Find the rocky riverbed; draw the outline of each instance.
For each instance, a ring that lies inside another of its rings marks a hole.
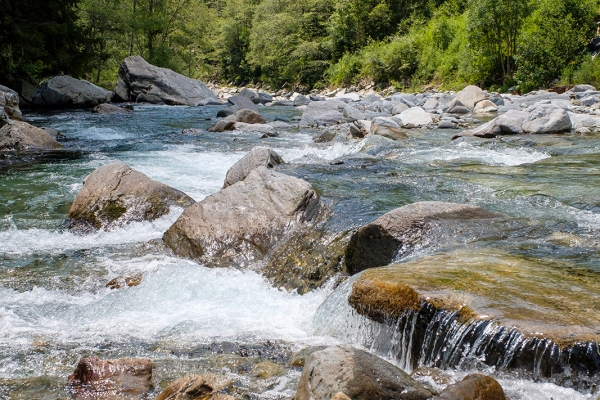
[[[122,67],[113,100],[128,101],[91,109],[52,110],[24,109],[22,118],[13,93],[5,87],[0,174],[0,323],[0,395],[12,398],[85,398],[91,391],[106,398],[169,398],[177,393],[215,398],[358,398],[409,393],[415,398],[451,398],[483,389],[489,398],[531,399],[595,399],[600,375],[598,296],[600,277],[600,176],[599,91],[580,85],[562,94],[540,91],[524,95],[490,93],[471,86],[460,92],[390,93],[351,89],[307,94],[213,87],[189,83],[161,69],[142,74],[143,60],[132,59]],[[41,88],[65,104],[80,104],[57,95],[57,83]],[[98,89],[99,100],[84,100],[90,106],[108,101],[107,93]],[[327,382],[324,390],[312,392],[314,376]],[[164,82],[145,93],[150,78]],[[171,78],[178,89],[177,98],[165,83]],[[371,379],[361,371],[373,364]],[[95,93],[86,82],[83,92]]]

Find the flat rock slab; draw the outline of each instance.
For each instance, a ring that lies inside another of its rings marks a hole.
[[[110,230],[135,221],[152,221],[168,213],[171,206],[185,207],[194,204],[194,200],[182,192],[166,185],[151,179],[142,173],[132,169],[124,163],[117,162],[100,167],[85,178],[83,187],[78,194],[71,207],[64,227],[79,233],[89,233],[99,229]]]
[[[320,198],[309,183],[304,180],[278,173],[265,167],[258,167],[250,172],[244,180],[227,187],[186,209],[176,222],[163,236],[164,242],[178,255],[201,261],[210,266],[235,266],[243,268],[259,261],[277,244],[281,242],[284,235],[309,223],[321,208]]]
[[[463,204],[436,202],[419,202],[398,208],[384,215],[373,222],[362,227],[353,235],[347,248],[345,256],[347,269],[350,274],[354,274],[369,268],[382,266],[391,263],[401,250],[405,251],[428,240],[435,240],[432,233],[432,228],[443,223],[448,223],[457,225],[460,223],[500,217],[500,215],[492,213],[482,208]]]
[[[62,75],[50,79],[43,84],[32,100],[32,104],[39,107],[58,108],[90,108],[109,101],[111,97],[111,92],[84,80],[79,80],[66,75]]]
[[[207,98],[216,98],[213,92],[201,81],[192,79],[168,69],[155,66],[148,63],[140,56],[126,57],[119,70],[117,84],[113,93],[113,102],[147,102],[156,104],[179,105],[195,106]]]

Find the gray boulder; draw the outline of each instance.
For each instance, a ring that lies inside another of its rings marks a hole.
[[[457,93],[455,99],[459,101],[466,107],[470,110],[473,110],[475,106],[478,102],[486,99],[486,95],[484,91],[478,87],[473,85],[471,85],[464,88],[464,89]]]
[[[374,135],[378,135],[386,137],[394,140],[403,139],[407,139],[408,137],[397,122],[397,121],[391,118],[381,117],[377,117],[372,120],[370,128],[370,133]]]
[[[429,235],[435,227],[448,222],[455,224],[466,221],[495,218],[500,216],[479,207],[461,204],[430,201],[415,203],[401,207],[387,213],[371,223],[360,228],[352,236],[345,252],[346,266],[348,273],[352,275],[367,269],[386,265],[393,261],[401,252],[407,252],[424,241],[433,239]]]
[[[540,134],[555,133],[569,131],[572,127],[572,123],[567,112],[564,109],[551,106],[546,107],[540,106],[531,110],[529,118],[522,126],[523,131],[527,133]]]
[[[300,122],[300,126],[306,126],[310,127],[317,126],[323,126],[337,124],[343,121],[343,115],[341,111],[348,105],[344,102],[336,99],[330,99],[326,101],[311,102],[304,111]]]
[[[594,86],[587,84],[577,84],[579,85],[575,85],[571,90],[572,92],[579,93],[589,91],[596,91],[596,89]]]
[[[351,106],[348,106],[343,109],[343,114],[344,118],[354,120],[361,120],[365,119],[365,114],[356,108]]]
[[[22,114],[19,108],[19,97],[18,93],[11,89],[7,87],[0,85],[0,110],[3,109],[4,113],[8,118],[18,120],[22,120]],[[0,120],[0,128],[3,124]]]
[[[266,147],[254,147],[251,151],[236,163],[228,170],[223,187],[225,188],[243,180],[247,177],[250,172],[259,167],[263,166],[271,169],[284,162],[282,158],[274,151]]]
[[[470,111],[460,100],[456,99],[454,99],[448,104],[447,113],[454,114],[468,114]]]
[[[258,92],[259,99],[259,103],[264,105],[264,104],[273,102],[273,96],[267,93],[263,92]]]
[[[34,97],[38,91],[38,87],[34,84],[27,80],[21,79],[17,79],[11,82],[11,87],[17,92],[20,97],[20,99],[26,103],[31,103]]]
[[[182,192],[159,182],[153,180],[123,163],[117,162],[100,167],[85,178],[83,187],[78,194],[71,207],[65,223],[66,228],[79,233],[88,233],[101,229],[110,230],[134,221],[152,221],[168,213],[171,206],[185,207],[194,204],[194,200]]]
[[[262,260],[265,256],[281,239],[285,234],[308,225],[318,213],[321,208],[319,196],[307,181],[279,173],[265,167],[258,167],[250,172],[244,180],[227,187],[186,209],[176,222],[167,231],[163,237],[164,243],[172,249],[177,255],[201,261],[207,266],[232,266],[243,268]]]
[[[226,99],[230,105],[230,110],[234,112],[244,109],[251,110],[258,113],[258,106],[249,99],[245,97],[241,96],[233,96]]]
[[[542,102],[550,103],[558,106],[565,107],[570,107],[571,103],[570,97],[566,94],[560,94],[541,90],[534,93],[531,93],[521,97],[514,98],[513,100],[518,104],[524,107],[534,106]]]
[[[52,78],[44,83],[32,100],[32,104],[39,107],[58,108],[90,108],[109,101],[111,97],[111,92],[84,80],[79,80],[66,75],[63,75]]]
[[[132,110],[126,108],[113,105],[113,104],[104,103],[97,106],[92,109],[92,113],[99,114],[131,114]]]
[[[63,147],[53,137],[44,130],[33,126],[25,122],[19,121],[10,121],[0,129],[0,153],[5,152],[18,153],[16,154],[27,153],[36,153],[47,150],[53,150]]]
[[[492,138],[501,135],[510,135],[523,133],[523,124],[531,118],[530,114],[526,111],[510,110],[493,120],[479,126],[479,127],[462,132],[462,136],[475,136],[485,138]]]
[[[403,102],[399,102],[393,106],[392,112],[392,115],[396,115],[400,114],[405,111],[409,109],[410,107]]]
[[[299,382],[295,400],[330,400],[336,396],[341,399],[346,398],[357,400],[390,399],[423,400],[430,398],[434,395],[420,383],[415,380],[399,368],[376,356],[362,350],[356,349],[348,345],[341,345],[312,353],[306,362]],[[340,396],[341,391],[346,397]]]
[[[430,114],[420,107],[413,107],[402,112],[399,116],[402,121],[403,125],[421,126],[425,126],[431,124],[433,120]]]
[[[307,97],[303,95],[299,94],[294,100],[293,103],[294,106],[300,106],[307,105],[311,103],[311,100]]]
[[[186,77],[169,69],[157,67],[148,63],[140,56],[126,57],[119,70],[117,84],[113,93],[113,102],[146,102],[155,103],[157,98],[166,105],[195,105],[207,98],[216,98],[213,92],[201,81]]]
[[[240,90],[239,95],[243,97],[247,98],[255,104],[259,104],[260,103],[260,99],[258,93],[248,88],[244,88]]]

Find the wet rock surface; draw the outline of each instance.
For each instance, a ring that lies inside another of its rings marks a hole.
[[[380,398],[384,398],[424,400],[431,397],[432,393],[399,368],[371,354],[347,345],[343,345],[315,352],[309,358],[303,370],[295,400],[330,400],[341,392],[346,396],[354,400],[368,400]]]
[[[438,396],[434,397],[434,400],[506,400],[506,397],[502,388],[496,380],[488,376],[480,374],[467,375],[463,380],[448,387]]]
[[[159,182],[152,180],[145,175],[132,169],[124,163],[112,163],[99,168],[90,174],[84,181],[84,185],[71,206],[64,225],[67,229],[81,233],[88,233],[101,229],[110,230],[134,221],[152,221],[168,213],[171,206],[184,207],[194,204],[194,200],[184,193]]]
[[[189,375],[174,382],[156,397],[156,400],[191,400],[195,399],[220,400],[225,400],[225,396],[217,392],[224,389],[233,382],[228,377],[211,374],[204,374],[202,375]]]

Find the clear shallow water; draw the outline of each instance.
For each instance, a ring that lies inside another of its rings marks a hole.
[[[304,296],[277,290],[256,274],[229,270],[213,270],[175,257],[157,241],[182,211],[178,210],[152,223],[139,223],[111,232],[80,236],[58,230],[86,175],[103,164],[120,161],[199,200],[220,189],[228,168],[256,144],[273,147],[287,162],[282,171],[309,180],[335,211],[328,228],[340,232],[370,222],[387,211],[416,201],[436,200],[475,204],[509,216],[499,235],[444,241],[440,246],[417,249],[406,258],[421,256],[453,246],[498,248],[513,254],[559,260],[572,267],[600,272],[600,136],[525,136],[486,140],[449,141],[454,132],[414,130],[407,141],[395,142],[381,137],[316,144],[313,140],[320,132],[294,129],[275,138],[260,139],[260,134],[230,132],[219,134],[205,132],[218,108],[138,107],[132,116],[97,116],[86,111],[25,115],[30,123],[59,129],[66,137],[62,145],[80,156],[0,169],[0,395],[11,392],[14,398],[69,397],[62,387],[81,356],[146,356],[156,361],[155,387],[190,372],[212,370],[229,372],[246,391],[260,398],[292,398],[299,371],[290,368],[281,376],[261,381],[242,369],[228,368],[210,352],[191,351],[203,346],[229,342],[258,347],[275,342],[281,355],[306,346],[346,341],[367,346],[361,337],[343,337],[314,329],[313,319],[320,305],[333,290],[330,286]],[[591,398],[553,385],[503,378],[503,384],[512,399]],[[104,287],[114,277],[142,275],[142,285],[114,291]],[[292,108],[261,109],[267,119],[297,115]],[[194,134],[181,134],[183,128],[201,129]]]

